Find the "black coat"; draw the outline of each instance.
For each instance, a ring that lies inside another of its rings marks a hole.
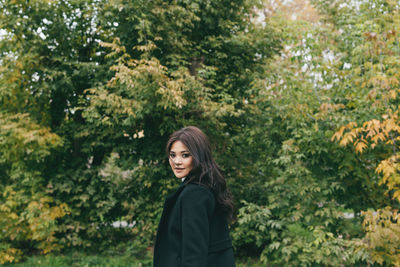
[[[176,192],[168,196],[165,201],[164,208],[158,228],[154,252],[154,267],[235,267],[231,238],[229,234],[227,219],[217,206],[215,198],[211,191],[207,188],[200,185],[183,183]]]

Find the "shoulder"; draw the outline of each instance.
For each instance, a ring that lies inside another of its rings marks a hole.
[[[195,196],[199,196],[200,195],[205,197],[208,198],[214,199],[214,195],[213,194],[209,188],[203,185],[191,183],[190,183],[186,185],[185,185],[183,190],[182,191],[181,195],[184,197],[189,197],[195,195]]]
[[[189,183],[190,184],[185,185],[180,195],[181,200],[184,204],[186,206],[192,206],[193,208],[201,206],[205,206],[209,209],[213,209],[215,206],[215,198],[213,194],[210,189],[205,186],[202,185]]]

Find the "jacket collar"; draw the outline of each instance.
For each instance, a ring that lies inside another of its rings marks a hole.
[[[181,184],[176,191],[172,193],[167,196],[165,201],[166,203],[171,201],[177,198],[182,191],[186,185],[186,183],[182,182]]]

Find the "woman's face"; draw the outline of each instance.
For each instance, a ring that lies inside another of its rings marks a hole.
[[[170,150],[169,155],[169,162],[172,169],[176,177],[181,179],[187,176],[191,170],[193,166],[193,159],[188,149],[182,142],[178,140],[173,143]]]

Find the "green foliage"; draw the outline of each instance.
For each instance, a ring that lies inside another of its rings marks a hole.
[[[125,250],[148,265],[156,228],[161,214],[163,198],[179,184],[172,177],[163,149],[170,133],[185,125],[198,125],[210,137],[217,161],[222,166],[236,200],[239,218],[231,226],[236,254],[260,257],[262,264],[304,266],[335,265],[396,264],[397,239],[386,242],[387,236],[397,231],[394,220],[398,207],[397,143],[398,139],[399,35],[399,4],[390,0],[344,1],[312,1],[320,16],[318,21],[290,20],[291,15],[276,11],[261,24],[255,22],[256,8],[263,9],[263,2],[254,0],[182,1],[82,1],[34,1],[0,0],[0,27],[5,33],[0,40],[0,225],[7,230],[0,233],[0,262],[11,262],[21,259],[25,253],[39,251],[45,253],[65,247],[85,248],[89,251],[102,251],[121,242],[132,244]],[[111,224],[116,221],[126,221],[132,228],[116,228]],[[359,212],[371,209],[378,213],[363,213],[364,223]],[[345,214],[354,214],[354,219],[345,219]],[[282,7],[286,1],[276,1]]]
[[[0,234],[0,263],[11,262],[19,260],[24,250],[36,249],[44,253],[59,249],[55,235],[59,228],[56,220],[62,217],[69,211],[66,203],[59,203],[47,195],[43,175],[44,165],[52,150],[61,145],[60,139],[57,135],[53,134],[46,128],[40,126],[32,121],[28,114],[18,115],[12,115],[5,113],[0,113],[0,167],[1,179],[0,190],[2,194],[0,198],[0,226],[2,230]]]
[[[372,250],[386,248],[382,262],[391,263],[396,242],[364,246],[371,238],[364,240],[359,212],[371,208],[376,209],[391,202],[384,196],[385,188],[379,183],[380,175],[374,171],[381,155],[390,151],[379,146],[379,152],[356,154],[352,148],[342,148],[328,141],[337,128],[353,120],[362,121],[384,114],[384,107],[372,99],[368,85],[375,84],[377,100],[384,100],[385,96],[377,91],[384,80],[369,72],[366,76],[367,65],[373,62],[378,65],[373,70],[382,70],[381,65],[387,66],[384,53],[392,55],[391,63],[399,56],[393,52],[396,46],[387,45],[393,51],[387,50],[380,45],[368,45],[362,36],[369,39],[370,33],[364,34],[370,23],[366,19],[375,20],[383,29],[382,39],[397,31],[396,16],[390,17],[368,9],[369,4],[361,5],[360,9],[347,9],[345,4],[341,5],[320,1],[321,9],[326,14],[337,14],[331,17],[324,17],[326,24],[315,24],[303,21],[289,22],[276,15],[266,20],[269,25],[279,25],[285,40],[282,54],[269,61],[266,74],[254,83],[253,106],[248,109],[251,118],[243,129],[243,135],[235,137],[237,143],[244,142],[242,146],[236,147],[239,156],[245,146],[252,153],[246,157],[248,166],[247,172],[236,175],[245,180],[246,188],[233,188],[249,192],[240,194],[246,200],[239,211],[234,237],[236,248],[260,251],[262,262],[280,265],[352,265],[363,265],[377,261]],[[380,59],[369,59],[375,49],[380,52]],[[368,234],[378,237],[385,232],[384,228]],[[354,219],[344,219],[344,210],[355,215]],[[364,67],[358,72],[357,63],[361,61]],[[390,73],[396,73],[394,66],[389,64]],[[353,14],[355,10],[359,11],[356,23]],[[356,138],[354,132],[349,134],[347,139]],[[359,143],[355,143],[355,150],[360,149]],[[388,43],[396,42],[397,37]]]
[[[345,238],[353,234],[348,226],[357,221],[343,221],[343,209],[340,204],[333,200],[332,196],[340,186],[332,178],[325,183],[316,177],[305,167],[302,161],[306,156],[300,153],[293,140],[287,140],[282,147],[282,154],[275,161],[282,169],[274,179],[268,179],[261,189],[267,197],[266,206],[243,202],[244,206],[239,210],[238,228],[233,234],[236,244],[240,246],[255,245],[257,249],[262,249],[261,262],[282,265],[292,265],[311,266],[315,264],[322,265],[330,265],[334,266],[344,264],[349,265],[360,264],[369,257],[365,250],[359,250],[356,243]]]
[[[196,124],[210,136],[222,166],[229,166],[230,158],[223,158],[230,145],[230,138],[245,119],[243,98],[248,96],[255,76],[263,70],[264,61],[279,50],[279,37],[271,27],[258,27],[251,22],[255,6],[260,5],[258,1],[243,0],[237,1],[154,1],[27,1],[2,0],[0,4],[0,27],[5,33],[0,42],[0,59],[2,63],[0,78],[0,111],[15,117],[14,122],[5,121],[4,126],[14,129],[18,123],[22,132],[31,130],[25,121],[32,122],[48,136],[38,141],[31,154],[40,161],[25,159],[23,155],[2,161],[1,174],[21,176],[20,180],[32,181],[24,184],[5,179],[0,183],[2,187],[10,186],[23,201],[44,204],[33,217],[40,221],[45,214],[53,214],[57,207],[69,215],[60,213],[47,222],[49,235],[56,238],[58,245],[88,248],[96,250],[130,239],[139,253],[151,247],[165,196],[177,185],[168,169],[163,149],[169,133],[185,125]],[[116,229],[111,224],[118,220],[125,220],[135,227]],[[27,202],[15,204],[12,209],[28,210]],[[21,140],[21,149],[30,150],[30,144]],[[5,147],[4,153],[14,153],[13,147]],[[32,242],[36,239],[28,235],[23,239]],[[9,140],[2,131],[1,138]],[[36,241],[43,240],[42,234]],[[30,137],[23,134],[22,139]]]
[[[398,226],[397,221],[400,195],[398,173],[398,127],[399,123],[398,116],[399,70],[399,24],[400,20],[399,9],[399,4],[394,1],[371,1],[360,6],[361,15],[359,19],[354,22],[355,28],[351,33],[359,36],[358,41],[348,48],[349,55],[353,57],[351,63],[353,67],[343,73],[347,79],[346,85],[352,84],[352,88],[347,93],[348,98],[357,96],[359,102],[369,103],[368,107],[359,104],[353,105],[349,111],[347,124],[341,126],[332,137],[332,140],[338,140],[341,146],[353,145],[355,153],[359,154],[359,157],[368,157],[373,164],[376,173],[380,174],[375,183],[385,190],[379,205],[372,207],[375,212],[369,210],[363,212],[364,217],[363,226],[366,233],[364,241],[360,246],[369,250],[372,260],[379,264],[390,264],[395,266],[399,265],[399,235],[397,231]],[[375,5],[375,9],[370,10],[371,5]]]

